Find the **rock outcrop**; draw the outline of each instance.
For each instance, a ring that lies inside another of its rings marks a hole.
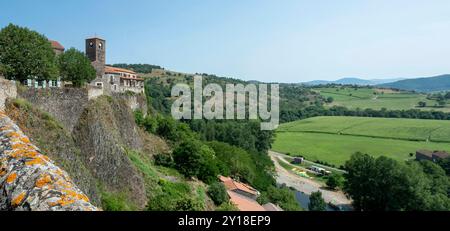
[[[79,122],[74,128],[73,135],[75,142],[80,149],[87,168],[91,170],[92,174],[104,187],[108,192],[119,193],[126,195],[127,199],[139,209],[144,208],[147,202],[144,180],[139,172],[131,161],[127,153],[130,150],[141,150],[143,146],[142,140],[139,134],[139,130],[135,122],[132,111],[122,99],[118,99],[108,96],[102,96],[94,100],[91,100],[83,113],[80,117]]]
[[[58,167],[46,156],[41,153],[37,147],[30,142],[30,140],[10,118],[0,111],[0,210],[37,211],[95,211],[99,209],[89,202],[89,198],[74,184],[67,173]]]

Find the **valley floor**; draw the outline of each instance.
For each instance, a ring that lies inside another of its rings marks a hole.
[[[322,192],[322,196],[327,203],[331,203],[335,205],[349,207],[352,201],[345,196],[343,192],[337,191],[331,191],[326,189],[324,184],[299,176],[293,173],[284,168],[280,165],[279,161],[282,161],[286,164],[292,165],[285,160],[283,154],[272,151],[268,151],[270,156],[275,165],[277,175],[276,179],[278,184],[285,184],[289,187],[292,187],[299,191],[309,195],[313,193],[318,191]],[[297,166],[292,166],[293,168]]]
[[[311,161],[321,161],[339,167],[349,160],[351,155],[357,152],[369,154],[375,157],[382,156],[386,156],[402,162],[406,160],[413,159],[417,150],[450,150],[450,121],[436,120],[402,119],[380,118],[345,117],[316,117],[289,123],[282,124],[277,131],[275,141],[273,145],[273,150],[281,153],[285,153],[294,156],[303,156]]]

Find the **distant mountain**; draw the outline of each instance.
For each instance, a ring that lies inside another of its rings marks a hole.
[[[303,83],[303,84],[312,86],[317,85],[331,84],[352,85],[360,85],[364,86],[369,85],[375,85],[389,83],[401,80],[403,80],[399,78],[395,79],[378,79],[368,80],[357,78],[343,78],[335,81],[317,80]]]
[[[404,90],[411,90],[421,92],[429,92],[446,91],[450,91],[450,74],[446,74],[448,75],[444,75],[432,77],[428,77],[412,79],[408,79],[379,85],[377,85],[383,87],[394,88]]]

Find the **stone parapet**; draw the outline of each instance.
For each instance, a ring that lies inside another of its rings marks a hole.
[[[29,139],[11,119],[0,111],[0,210],[33,211],[97,211],[98,209],[89,202],[89,198],[74,184],[66,172],[58,167],[46,156],[41,153],[38,148],[31,143]]]

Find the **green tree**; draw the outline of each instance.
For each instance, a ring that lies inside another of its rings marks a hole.
[[[418,103],[419,107],[423,107],[422,108],[427,106],[427,103],[423,101],[422,101]]]
[[[288,211],[300,211],[301,209],[297,200],[295,196],[295,192],[289,188],[285,186],[280,186],[282,187],[278,188],[274,186],[270,186],[267,190],[262,192],[262,194],[259,199],[258,197],[258,203],[263,204],[271,202],[280,206],[283,210]]]
[[[446,159],[439,160],[437,163],[442,167],[448,176],[450,176],[450,158],[446,158]]]
[[[318,191],[313,193],[312,193],[310,197],[310,202],[308,206],[309,211],[325,211],[326,209],[326,203],[324,200],[320,191]]]
[[[85,54],[79,51],[74,48],[72,48],[61,54],[58,58],[58,62],[62,79],[65,81],[71,81],[75,87],[82,87],[86,82],[90,82],[96,78],[96,72],[89,59],[85,55]]]
[[[214,202],[217,206],[218,206],[229,201],[229,199],[225,186],[221,183],[217,182],[210,185],[207,192],[210,197]]]
[[[334,100],[334,98],[332,97],[328,97],[326,101],[328,103],[332,103]]]
[[[326,182],[326,184],[330,189],[335,190],[338,188],[341,188],[343,186],[344,178],[339,174],[331,174],[333,175],[329,176]]]
[[[213,182],[217,177],[219,173],[215,156],[214,151],[207,146],[203,144],[197,140],[190,139],[183,142],[177,146],[173,153],[174,160],[177,168],[181,173],[187,177],[196,177],[201,180],[207,183]]]
[[[445,95],[446,100],[447,99],[450,99],[450,92],[447,92]]]
[[[376,159],[366,154],[356,153],[346,164],[346,168],[348,172],[345,176],[346,180],[344,187],[345,192],[353,199],[353,205],[356,210],[363,211],[414,211],[445,210],[450,209],[450,202],[448,197],[449,187],[448,180],[445,176],[444,171],[438,166],[431,162],[419,163],[414,161],[404,164],[383,156]]]
[[[21,27],[11,24],[0,31],[0,68],[7,79],[23,81],[30,78],[35,78],[41,80],[52,80],[57,79],[59,72],[57,65],[55,54],[48,39],[44,36],[27,28]]]
[[[222,204],[218,207],[217,207],[216,211],[239,211],[237,207],[233,204],[230,202]]]

